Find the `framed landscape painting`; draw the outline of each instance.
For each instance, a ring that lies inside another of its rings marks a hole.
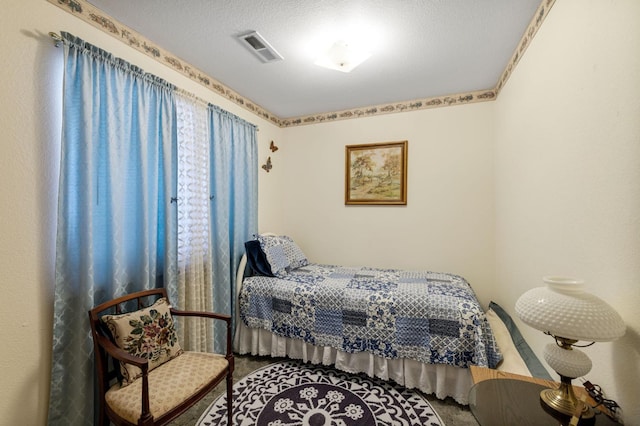
[[[356,145],[346,145],[345,205],[407,205],[407,151],[408,145],[407,141]]]

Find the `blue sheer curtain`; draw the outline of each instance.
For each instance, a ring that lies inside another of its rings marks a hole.
[[[257,136],[255,126],[215,106],[209,105],[210,121],[210,179],[211,201],[210,227],[212,247],[214,310],[235,315],[235,277],[240,259],[244,251],[244,242],[251,238],[257,232],[258,184]],[[221,327],[214,330],[214,347],[218,350],[223,347],[225,332]]]
[[[176,224],[174,203],[176,175],[175,167],[176,145],[174,87],[167,83],[67,33],[63,33],[65,61],[63,105],[63,119],[56,255],[56,267],[53,330],[53,357],[49,417],[49,425],[81,425],[94,423],[93,344],[90,334],[87,311],[94,306],[125,293],[164,285],[175,295]]]

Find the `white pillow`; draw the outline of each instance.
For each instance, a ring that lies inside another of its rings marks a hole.
[[[516,347],[507,328],[498,315],[491,308],[485,313],[499,348],[503,356],[503,361],[498,365],[497,370],[532,377],[532,375]]]

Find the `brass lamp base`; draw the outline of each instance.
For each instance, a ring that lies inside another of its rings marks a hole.
[[[551,410],[566,416],[573,416],[580,413],[580,419],[589,419],[594,417],[595,413],[591,407],[585,403],[578,401],[571,385],[571,379],[566,377],[561,376],[561,383],[558,389],[545,389],[540,392],[540,399]],[[576,412],[579,405],[581,406],[581,411]]]

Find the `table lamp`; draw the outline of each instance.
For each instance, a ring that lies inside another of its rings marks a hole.
[[[612,341],[624,335],[626,327],[622,319],[614,309],[601,299],[584,291],[584,280],[560,276],[547,276],[542,278],[547,286],[534,288],[524,293],[517,301],[515,307],[516,313],[524,323],[553,337],[556,342],[545,345],[544,359],[552,369],[560,375],[561,383],[558,389],[544,389],[540,394],[541,400],[552,412],[567,416],[575,415],[578,402],[571,385],[571,380],[585,375],[591,370],[592,364],[588,356],[576,347],[589,346],[595,342]],[[591,418],[595,414],[591,408],[583,404],[581,418]],[[575,345],[579,341],[592,342],[585,345]]]

